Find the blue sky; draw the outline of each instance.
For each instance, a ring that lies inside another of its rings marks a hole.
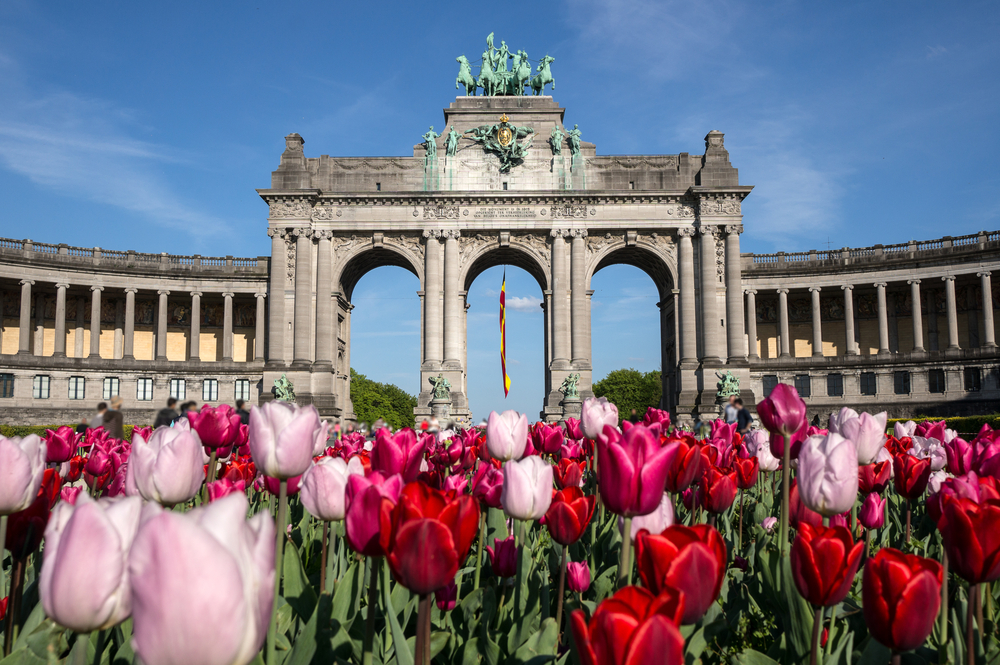
[[[658,2],[603,0],[542,3],[388,3],[256,2],[84,3],[7,0],[0,5],[0,195],[5,203],[0,235],[140,251],[252,256],[269,252],[264,205],[252,190],[267,186],[288,132],[303,134],[309,155],[408,155],[428,124],[442,122],[441,110],[453,97],[457,54],[477,56],[489,31],[535,57],[554,55],[555,97],[601,154],[701,152],[706,131],[720,129],[743,182],[757,187],[745,204],[744,250],[762,252],[889,243],[1000,228],[998,145],[1000,46],[1000,10],[996,2]],[[414,277],[385,267],[364,278],[357,290],[353,360],[357,370],[415,391],[419,315]],[[595,376],[622,365],[651,370],[658,364],[658,334],[653,283],[635,268],[608,268],[595,278]],[[526,299],[509,322],[514,390],[507,404],[535,415],[542,395],[540,290],[527,274],[513,268],[507,275],[510,297]],[[496,364],[495,295],[500,276],[496,268],[477,278],[470,296],[470,395],[476,415],[500,403]]]

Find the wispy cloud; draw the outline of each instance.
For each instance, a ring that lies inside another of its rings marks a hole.
[[[508,296],[505,301],[506,307],[511,310],[523,312],[528,312],[533,313],[540,312],[541,299],[537,297],[533,296],[520,297],[516,296]]]
[[[948,49],[945,47],[940,45],[932,46],[928,45],[926,48],[927,52],[925,57],[928,59],[938,58],[936,57],[942,56],[948,52]]]

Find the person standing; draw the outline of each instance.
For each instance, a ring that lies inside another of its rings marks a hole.
[[[726,405],[724,408],[723,417],[725,424],[731,424],[737,422],[737,415],[739,410],[735,405],[737,398],[735,395],[730,395]]]
[[[121,408],[123,401],[121,397],[116,395],[110,399],[110,408],[104,413],[103,422],[103,426],[111,438],[124,440],[123,419]]]
[[[107,403],[101,401],[97,406],[97,414],[91,418],[88,428],[95,429],[103,426],[103,419],[108,407]]]
[[[738,409],[736,418],[737,430],[740,434],[745,434],[749,432],[751,425],[753,421],[753,417],[749,410],[744,406],[741,398],[737,397],[734,400],[734,406]]]
[[[179,416],[175,408],[177,401],[174,397],[168,398],[166,407],[159,411],[154,422],[154,429],[163,426],[171,426],[179,417]]]
[[[236,406],[236,413],[240,416],[241,424],[249,425],[250,412],[245,409],[245,401],[241,399],[237,399],[235,404]]]

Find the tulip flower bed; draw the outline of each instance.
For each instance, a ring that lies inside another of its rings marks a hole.
[[[99,429],[79,437],[69,428],[0,441],[0,552],[5,552],[0,614],[4,616],[1,665],[48,663],[244,665],[366,664],[578,663],[585,665],[660,663],[985,663],[1000,660],[995,617],[1000,560],[1000,434],[986,426],[968,443],[940,423],[898,423],[888,435],[885,416],[841,410],[822,431],[807,425],[804,404],[793,388],[781,384],[757,408],[764,429],[744,435],[718,420],[704,441],[671,425],[669,414],[651,408],[641,423],[620,423],[614,406],[598,398],[585,401],[582,421],[531,425],[518,413],[491,414],[486,429],[420,434],[410,429],[333,440],[314,408],[275,402],[254,408],[247,428],[229,407],[206,408],[162,429],[136,428],[130,443],[110,439]]]

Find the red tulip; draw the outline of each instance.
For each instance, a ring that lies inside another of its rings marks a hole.
[[[937,561],[903,553],[892,548],[883,548],[866,561],[863,576],[862,598],[863,614],[870,634],[879,642],[896,652],[912,650],[923,644],[931,632],[937,619],[940,606],[941,588],[943,574],[942,567]]]
[[[828,607],[840,603],[848,594],[859,566],[864,547],[864,541],[853,542],[850,531],[844,527],[816,527],[804,522],[800,527],[791,548],[790,557],[792,571],[796,586],[802,596],[815,606]]]
[[[582,536],[593,515],[596,502],[596,496],[585,496],[579,487],[570,487],[554,493],[552,501],[544,519],[545,523],[554,541],[564,546],[572,545]]]
[[[392,514],[402,488],[402,478],[398,474],[387,478],[376,472],[372,472],[369,476],[351,475],[348,480],[345,496],[346,513],[345,518],[345,527],[347,542],[353,550],[366,556],[384,556],[389,545],[392,531]]]
[[[510,536],[505,539],[494,539],[494,548],[488,546],[485,548],[489,556],[491,567],[496,575],[500,577],[512,577],[516,574],[517,560],[517,550],[514,537]]]
[[[478,531],[480,513],[478,504],[470,495],[457,496],[434,489],[421,482],[413,482],[404,487],[392,515],[393,534],[387,559],[396,580],[415,594],[424,595],[441,589],[453,582],[460,565],[464,560]]]
[[[973,498],[963,498],[945,494],[942,500],[942,511],[936,521],[942,535],[950,566],[963,578],[971,584],[989,582],[1000,578],[1000,500],[992,499],[978,501]]]
[[[718,531],[712,526],[700,524],[692,527],[675,525],[667,528],[658,536],[641,531],[636,538],[636,559],[640,576],[645,587],[657,594],[668,586],[684,593],[685,605],[682,623],[692,624],[700,620],[719,594],[724,578],[727,562],[726,545]]]
[[[926,491],[931,472],[931,460],[927,458],[921,459],[909,454],[893,457],[894,483],[897,493],[911,501],[918,499]]]
[[[721,514],[731,507],[735,499],[737,491],[737,471],[726,473],[714,467],[708,470],[703,474],[700,482],[702,502],[702,506],[711,513]]]
[[[858,467],[859,475],[859,489],[862,494],[869,494],[873,492],[882,494],[890,481],[892,476],[892,462],[887,460]]]
[[[585,468],[585,462],[578,462],[572,459],[562,459],[557,466],[554,467],[554,477],[556,484],[561,490],[570,487],[581,487],[583,480],[583,472]]]
[[[692,441],[686,439],[667,440],[667,446],[676,440],[677,450],[666,479],[665,487],[666,491],[673,493],[681,492],[693,483],[700,476],[701,461],[700,447]]]
[[[5,597],[0,600],[0,621],[3,621],[6,615],[8,605],[9,597]]]
[[[661,447],[657,436],[644,426],[636,425],[627,430],[624,436],[608,425],[598,437],[599,460],[598,475],[599,490],[605,506],[613,513],[627,517],[648,514],[658,507],[665,487],[666,478],[677,452],[677,443]]]
[[[191,411],[186,414],[191,428],[196,431],[203,445],[208,448],[231,448],[240,437],[241,423],[240,417],[230,405],[224,404],[217,407],[203,406],[199,412]]]
[[[736,477],[737,487],[742,490],[750,489],[756,485],[759,477],[759,459],[755,456],[746,459],[736,458],[734,461],[734,469],[736,473]]]
[[[627,586],[599,605],[588,623],[582,610],[575,610],[571,616],[572,631],[582,665],[644,665],[650,663],[666,665],[682,665],[684,661],[684,639],[677,628],[678,618],[684,614],[685,597],[683,593],[667,588],[658,597],[641,587]]]
[[[68,483],[73,483],[81,478],[87,459],[79,455],[71,457],[61,468],[65,475],[64,480]]]

